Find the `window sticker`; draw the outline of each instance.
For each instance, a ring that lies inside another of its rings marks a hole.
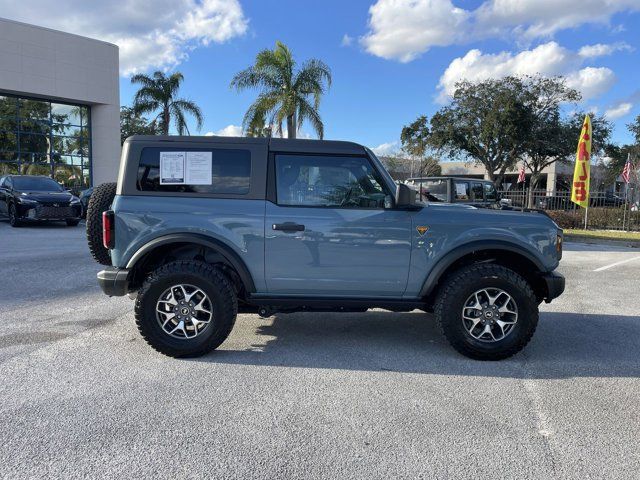
[[[212,185],[212,152],[186,152],[186,179],[185,183],[191,185]]]
[[[160,152],[160,184],[185,184],[185,152]]]

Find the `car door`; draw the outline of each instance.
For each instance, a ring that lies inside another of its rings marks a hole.
[[[0,180],[0,214],[4,215],[8,215],[8,199],[10,194],[9,189],[8,183],[9,179],[8,177],[2,177]]]
[[[406,288],[411,248],[411,221],[410,212],[388,208],[392,202],[389,190],[367,156],[276,154],[272,157],[274,176],[275,198],[266,204],[265,231],[265,279],[269,294],[317,296],[401,296]]]

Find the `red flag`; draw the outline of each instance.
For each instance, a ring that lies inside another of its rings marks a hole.
[[[525,170],[524,163],[523,163],[520,168],[517,183],[524,183],[525,181]]]
[[[628,154],[627,160],[624,167],[622,174],[622,179],[623,177],[624,182],[628,184],[630,180],[631,170],[632,167],[631,164],[630,154]]]

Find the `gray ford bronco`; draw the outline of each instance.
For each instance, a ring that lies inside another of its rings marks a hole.
[[[370,149],[351,142],[249,138],[133,136],[124,143],[117,184],[103,184],[93,191],[87,213],[87,237],[94,258],[108,267],[98,273],[98,282],[106,295],[135,297],[135,318],[140,333],[155,350],[174,357],[199,356],[216,348],[229,336],[238,312],[255,312],[261,316],[302,311],[355,312],[376,308],[405,312],[417,309],[434,313],[443,334],[457,351],[474,359],[495,360],[512,356],[527,344],[537,327],[539,303],[557,298],[564,291],[564,278],[554,271],[562,255],[562,232],[550,218],[540,213],[479,209],[472,206],[418,201],[409,186],[396,184]]]

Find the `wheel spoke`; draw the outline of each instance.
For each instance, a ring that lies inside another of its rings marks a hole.
[[[210,315],[211,313],[211,311],[204,308],[204,304],[208,299],[203,293],[203,296],[199,303],[195,306],[195,310],[198,311],[200,311]]]

